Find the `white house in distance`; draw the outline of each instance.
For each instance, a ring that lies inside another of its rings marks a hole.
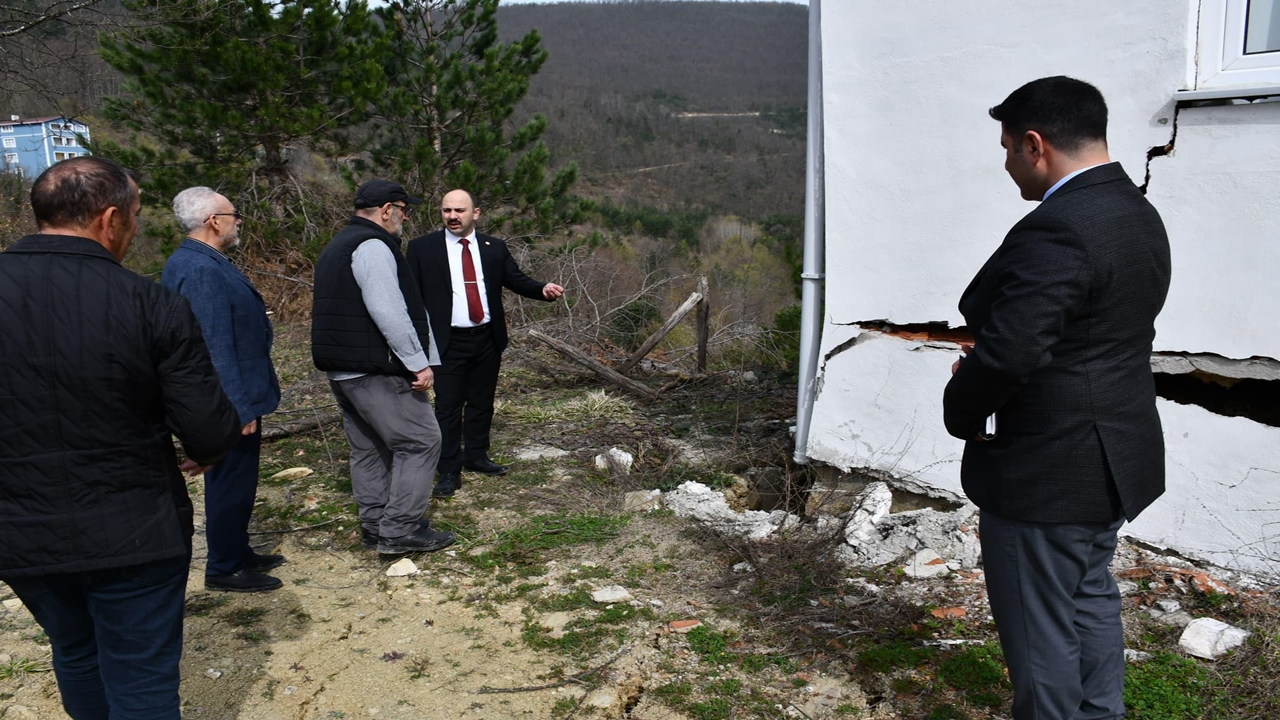
[[[962,443],[946,435],[940,403],[964,324],[955,305],[967,283],[1017,220],[1032,209],[1004,171],[999,127],[986,112],[1029,79],[1066,74],[1098,85],[1110,105],[1110,151],[1164,217],[1172,247],[1172,287],[1157,326],[1154,362],[1167,450],[1167,494],[1122,532],[1147,542],[1228,566],[1280,576],[1280,281],[1280,44],[1280,0],[989,0],[888,3],[865,0],[810,0],[811,24],[811,190],[806,285],[808,300],[803,355],[796,457],[884,477],[901,487],[959,499]]]
[[[3,153],[0,171],[12,173],[34,178],[55,162],[90,153],[80,140],[87,142],[89,138],[89,129],[84,123],[61,116],[21,119],[15,115],[7,121],[0,121],[0,149]]]

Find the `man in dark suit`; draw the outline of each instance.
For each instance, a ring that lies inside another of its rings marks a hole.
[[[179,193],[174,200],[175,217],[188,236],[166,263],[161,283],[187,298],[198,321],[223,388],[236,407],[242,426],[240,442],[223,460],[205,472],[206,534],[208,549],[204,583],[208,589],[239,592],[271,591],[282,586],[280,580],[264,573],[286,562],[282,555],[254,553],[249,544],[248,526],[255,500],[259,477],[261,438],[260,418],[276,409],[281,395],[270,355],[274,333],[262,298],[252,283],[223,253],[238,245],[241,217],[227,198],[207,187],[193,187]]]
[[[1014,688],[1015,720],[1091,720],[1122,717],[1124,663],[1119,591],[1108,569],[1120,524],[1135,517],[1164,491],[1163,439],[1150,363],[1156,317],[1165,301],[1170,275],[1169,243],[1160,217],[1117,163],[1110,162],[1106,141],[1107,108],[1101,94],[1089,83],[1055,76],[1026,84],[989,112],[1001,125],[1006,169],[1025,199],[1042,203],[1014,226],[962,295],[959,307],[975,339],[973,350],[955,366],[943,400],[947,431],[966,442],[961,473],[965,493],[981,509],[980,530],[989,599]],[[994,414],[994,434],[985,423]]]
[[[458,189],[445,194],[440,208],[445,229],[411,240],[406,256],[425,304],[442,362],[436,374],[436,413],[442,433],[442,450],[439,465],[440,478],[432,497],[451,497],[461,486],[462,467],[494,476],[508,471],[488,457],[491,425],[501,354],[509,342],[501,297],[503,286],[530,299],[553,301],[563,296],[563,287],[531,279],[520,270],[503,240],[474,231],[480,213],[469,191]]]

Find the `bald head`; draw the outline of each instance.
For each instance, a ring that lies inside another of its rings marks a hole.
[[[108,208],[116,208],[121,212],[128,212],[138,197],[137,188],[128,171],[113,161],[93,156],[81,156],[59,162],[51,166],[36,179],[31,189],[31,202],[37,224],[42,232],[57,229],[71,230],[82,229]]]
[[[456,189],[447,193],[442,200],[441,207],[442,220],[448,231],[459,237],[467,237],[472,233],[480,212],[475,206],[475,202],[471,193],[463,189]]]

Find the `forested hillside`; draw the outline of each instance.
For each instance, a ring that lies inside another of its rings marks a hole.
[[[580,165],[579,193],[662,206],[688,206],[760,220],[778,213],[799,215],[803,205],[803,190],[807,44],[807,7],[788,3],[648,2],[644,3],[578,3],[503,5],[499,11],[499,26],[504,39],[512,39],[536,28],[550,55],[519,110],[526,115],[540,111],[550,120],[545,139],[553,152],[553,165],[573,159]],[[713,115],[681,117],[681,113]]]

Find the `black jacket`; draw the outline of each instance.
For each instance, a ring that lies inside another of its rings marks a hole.
[[[950,434],[967,441],[961,472],[964,491],[976,505],[1003,518],[1040,522],[1103,522],[1125,517],[1132,520],[1164,491],[1164,448],[1150,361],[1156,317],[1164,303],[1170,279],[1170,248],[1161,218],[1116,162],[1076,175],[1014,226],[962,295],[959,307],[975,337],[975,348],[948,384],[944,398],[945,423]],[[973,442],[988,414],[997,413],[997,439],[989,442]]]
[[[444,231],[440,230],[412,240],[407,248],[407,260],[421,293],[435,336],[438,352],[442,358],[446,355],[450,337],[453,304],[452,281]],[[503,351],[509,342],[502,300],[503,286],[529,299],[544,300],[543,291],[545,284],[529,277],[522,272],[503,240],[478,233],[476,235],[490,316],[489,326],[492,339],[499,352]]]
[[[103,247],[84,237],[33,234],[0,254],[0,487],[0,577],[68,573],[138,564],[188,553],[192,530],[192,509],[170,435],[182,439],[188,456],[204,465],[218,461],[239,440],[240,422],[234,407],[223,392],[189,305],[181,296],[120,266]]]
[[[400,248],[400,240],[372,221],[356,216],[338,232],[321,253],[315,268],[311,339],[313,362],[318,369],[328,371],[344,371],[383,375],[414,376],[394,353],[365,306],[361,289],[353,274],[352,255],[359,246],[370,239],[379,239],[390,249],[396,262],[398,283],[409,315],[424,350],[429,347],[430,327],[415,284]]]

